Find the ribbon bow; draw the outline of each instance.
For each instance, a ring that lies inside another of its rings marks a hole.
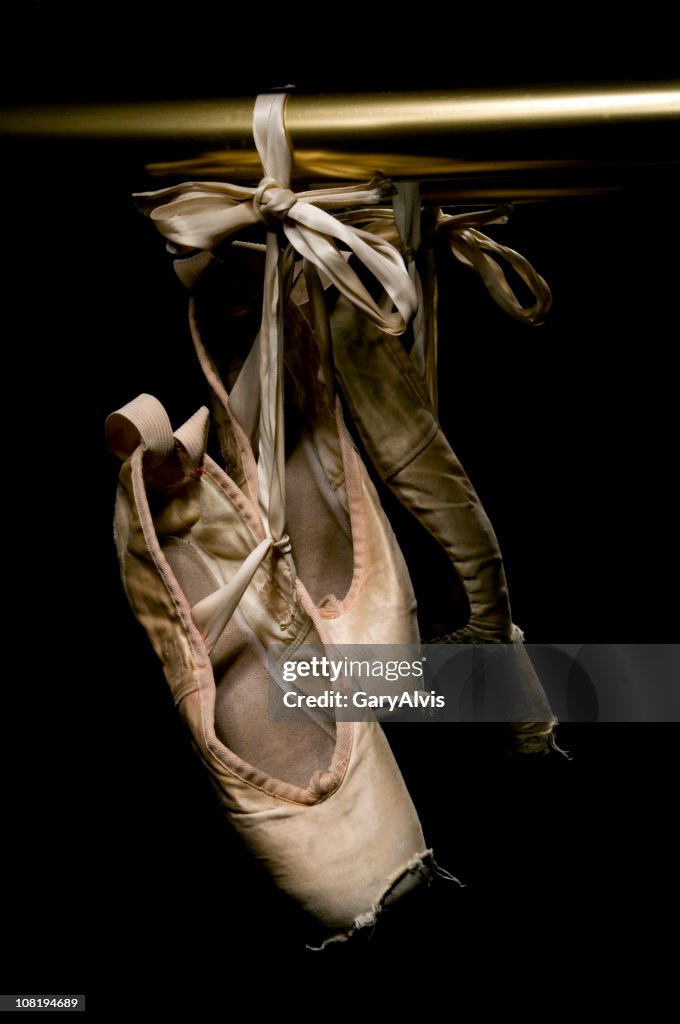
[[[190,182],[156,191],[135,194],[139,208],[150,217],[176,254],[195,249],[212,249],[222,241],[258,224],[275,230],[279,225],[295,251],[324,275],[358,308],[386,333],[398,335],[405,331],[417,308],[416,293],[400,255],[388,241],[339,221],[326,211],[374,205],[383,200],[391,187],[387,179],[375,179],[370,183],[294,193],[289,187],[292,159],[283,121],[284,94],[257,97],[254,114],[254,139],[265,173],[257,189],[217,182]],[[336,240],[345,244],[374,276],[395,305],[396,311],[385,311],[373,299],[335,244]]]

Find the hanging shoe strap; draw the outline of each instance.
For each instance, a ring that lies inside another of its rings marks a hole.
[[[414,341],[410,356],[423,377],[424,377],[426,346],[423,293],[422,286],[416,263],[416,257],[421,245],[421,208],[419,182],[395,182],[396,193],[393,200],[395,222],[401,243],[401,250],[407,270],[417,292],[418,309],[412,325]]]
[[[508,207],[453,215],[446,215],[440,210],[426,211],[433,219],[433,231],[447,239],[455,259],[479,273],[492,299],[507,314],[530,326],[537,326],[544,322],[552,305],[552,295],[547,283],[526,258],[514,250],[497,242],[479,230],[480,226],[508,223]],[[433,408],[437,410],[437,281],[430,244],[421,253],[422,272],[419,276],[414,259],[421,244],[422,221],[416,216],[421,212],[416,183],[398,182],[392,208],[352,210],[339,215],[345,224],[359,226],[401,248],[408,270],[418,289],[419,310],[414,325],[414,342],[411,352],[411,359],[425,382],[426,390]],[[532,305],[523,306],[512,289],[499,262],[493,257],[501,257],[511,266],[528,287],[534,298]]]
[[[493,300],[509,315],[532,327],[543,323],[552,305],[552,297],[549,285],[526,258],[514,250],[497,242],[479,230],[479,226],[507,224],[510,207],[492,209],[449,215],[437,210],[436,232],[448,240],[453,255],[462,263],[478,272]],[[338,215],[347,225],[362,225],[366,232],[374,233],[396,246],[404,246],[412,223],[408,210],[402,214],[403,229],[398,226],[397,217],[397,204],[413,204],[413,193],[402,192],[392,211],[388,208],[353,210]],[[534,297],[534,302],[526,308],[522,305],[510,285],[500,264],[490,254],[503,258],[525,283]],[[394,187],[400,190],[401,182]]]
[[[108,417],[105,426],[106,440],[109,450],[123,461],[141,446],[146,466],[156,467],[164,463],[175,450],[187,469],[194,471],[203,461],[206,449],[209,420],[209,411],[203,406],[181,427],[174,433],[165,408],[153,395],[141,394]]]
[[[437,410],[438,398],[437,375],[437,286],[433,255],[429,246],[421,255],[423,274],[418,270],[417,258],[421,249],[421,220],[422,216],[420,187],[418,182],[395,182],[396,193],[393,200],[394,219],[401,245],[401,250],[407,269],[417,291],[418,301],[418,310],[413,322],[413,343],[410,353],[411,360],[424,382],[427,395],[433,408]]]
[[[207,407],[201,407],[191,418],[175,431],[174,437],[183,462],[193,470],[201,466],[206,450],[209,425],[209,413]]]
[[[142,394],[109,416],[106,421],[105,428],[107,446],[112,453],[122,460],[127,458],[141,445],[144,461],[150,466],[156,466],[165,461],[175,448],[175,440],[171,424],[164,407],[154,396]]]
[[[505,224],[508,220],[507,208],[486,211],[479,211],[454,215],[447,215],[440,211],[437,222],[437,231],[447,236],[451,252],[461,263],[474,269],[479,273],[486,287],[496,304],[510,316],[532,326],[537,326],[543,323],[552,305],[552,295],[547,282],[520,253],[495,241],[479,230],[479,226],[490,224]],[[501,257],[507,261],[533,294],[534,301],[528,308],[522,305],[507,280],[502,268],[494,256]]]

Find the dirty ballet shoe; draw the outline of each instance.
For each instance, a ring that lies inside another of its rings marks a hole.
[[[382,731],[376,722],[270,722],[267,713],[267,647],[276,641],[293,654],[302,642],[325,642],[325,624],[291,569],[287,543],[271,543],[258,507],[205,452],[208,414],[203,408],[173,435],[164,407],[152,396],[141,396],[107,419],[109,448],[123,460],[116,501],[115,536],[122,577],[129,601],[161,660],[172,694],[226,813],[252,853],[267,867],[277,885],[311,914],[333,940],[348,938],[362,927],[373,924],[382,907],[428,878],[431,853],[426,847],[417,815]],[[243,587],[243,567],[250,561],[247,586]],[[211,595],[221,599],[210,608]],[[232,610],[225,620],[225,602]]]

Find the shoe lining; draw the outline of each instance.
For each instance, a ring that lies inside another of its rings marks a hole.
[[[286,463],[286,489],[287,531],[291,541],[296,570],[316,605],[330,593],[341,602],[351,587],[354,569],[352,534],[349,516],[328,479],[309,433],[304,433]]]
[[[335,740],[315,722],[273,722],[268,719],[268,678],[266,662],[261,657],[245,622],[235,615],[226,628],[211,655],[216,684],[215,732],[219,740],[236,755],[271,776],[301,788],[307,788],[315,771],[327,769],[331,762],[335,746]],[[196,547],[186,540],[174,537],[160,539],[163,552],[191,607],[221,586]]]

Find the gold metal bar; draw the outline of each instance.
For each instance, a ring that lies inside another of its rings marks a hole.
[[[395,177],[448,180],[479,178],[503,172],[510,191],[528,178],[539,194],[551,190],[554,176],[573,169],[582,180],[573,184],[577,192],[583,191],[583,169],[594,171],[598,190],[621,185],[622,170],[640,165],[648,167],[676,164],[680,150],[680,82],[633,85],[545,87],[488,92],[355,94],[308,96],[292,93],[287,106],[286,121],[296,159],[297,179],[364,179],[379,171]],[[151,175],[167,177],[199,176],[251,181],[259,176],[259,163],[253,147],[251,124],[254,99],[234,99],[64,107],[20,108],[0,111],[0,136],[18,139],[143,141]],[[569,194],[569,183],[559,180],[558,194]]]
[[[538,89],[440,95],[416,93],[378,95],[309,97],[300,102],[290,101],[287,122],[291,136],[297,144],[309,143],[323,134],[326,145],[362,135],[372,142],[383,136],[422,140],[479,133],[525,131],[529,129],[561,129],[569,127],[628,125],[652,119],[673,120],[677,123],[680,116],[680,82],[663,85],[608,88],[571,87],[562,89]]]
[[[435,138],[475,134],[597,126],[604,128],[650,121],[677,122],[680,117],[680,82],[648,85],[513,89],[504,91],[437,94],[414,92],[403,93],[307,96],[292,94],[287,105],[286,122],[295,147],[353,149],[359,142],[373,146],[383,136],[418,141],[419,147]],[[221,99],[65,107],[32,107],[5,109],[0,113],[0,133],[5,136],[86,139],[157,139],[205,144],[219,141],[223,146],[252,147],[251,123],[254,99]]]

